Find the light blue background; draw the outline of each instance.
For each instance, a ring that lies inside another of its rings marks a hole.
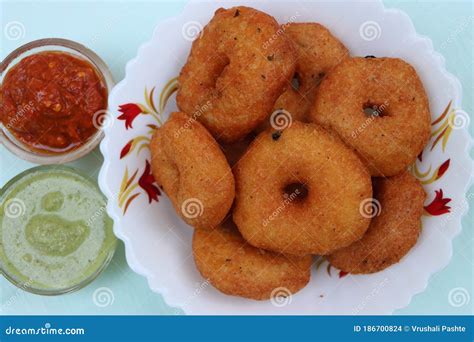
[[[25,27],[25,37],[14,41],[6,39],[2,31],[1,46],[1,58],[22,44],[35,39],[50,37],[62,37],[80,42],[96,51],[108,64],[116,80],[123,79],[125,63],[135,56],[139,46],[150,39],[154,27],[162,19],[179,14],[185,3],[181,1],[166,2],[102,1],[59,2],[45,1],[5,1],[1,0],[1,31],[9,21],[20,21]],[[121,243],[110,266],[96,281],[76,293],[55,297],[43,297],[26,293],[16,288],[4,279],[0,278],[0,312],[7,314],[170,314],[176,312],[166,305],[161,296],[150,291],[145,279],[131,271],[126,264],[123,245]],[[386,7],[398,7],[410,15],[418,32],[432,38],[435,48],[445,56],[447,69],[459,78],[463,86],[463,108],[469,113],[473,113],[472,96],[474,92],[473,81],[473,3],[469,1],[413,2],[391,0],[385,1]],[[474,297],[465,305],[456,308],[449,304],[448,293],[453,288],[462,287],[468,290],[470,297],[473,297],[473,209],[463,221],[463,232],[454,240],[454,255],[448,267],[433,276],[426,291],[414,297],[410,306],[395,313],[402,314],[472,314]],[[17,158],[0,146],[0,186],[4,184],[21,171],[34,166]],[[96,177],[102,161],[99,150],[95,151],[88,156],[71,164]],[[114,301],[106,307],[97,307],[92,300],[93,292],[100,287],[108,287],[113,291]],[[469,128],[472,135],[474,123]],[[470,206],[474,206],[471,195]]]

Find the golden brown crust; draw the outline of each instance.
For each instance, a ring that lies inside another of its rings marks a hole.
[[[289,23],[281,26],[282,28],[294,44],[296,50],[297,56],[296,68],[294,76],[294,81],[298,85],[290,84],[277,100],[274,105],[273,110],[283,109],[287,111],[291,114],[293,120],[308,122],[308,114],[315,97],[319,84],[328,72],[345,59],[349,57],[349,52],[345,46],[335,37],[331,33],[327,28],[317,23]],[[260,132],[270,127],[270,121],[268,119],[259,126],[258,131]]]
[[[426,144],[430,134],[430,115],[428,99],[422,84],[414,68],[404,61],[394,58],[350,58],[335,67],[321,83],[313,106],[310,112],[311,120],[337,132],[345,143],[354,148],[366,163],[372,176],[391,176],[403,172],[416,158]],[[379,116],[371,116],[364,113],[364,107],[377,107]]]
[[[294,294],[306,285],[310,279],[310,270],[312,263],[312,257],[308,255],[303,257],[286,256],[256,248],[248,244],[241,236],[235,227],[231,227],[227,226],[220,226],[214,230],[202,229],[195,230],[193,240],[193,252],[196,265],[203,277],[209,280],[212,285],[225,294],[260,300],[267,300],[271,298],[275,289],[283,288],[290,293]]]
[[[362,237],[371,221],[362,215],[359,210],[361,201],[372,196],[372,187],[369,173],[355,154],[340,141],[338,137],[327,132],[319,125],[294,122],[291,126],[280,133],[268,130],[260,134],[254,141],[247,152],[234,169],[236,180],[236,197],[233,218],[244,238],[251,244],[257,247],[284,253],[299,255],[312,254],[323,255],[348,245]],[[301,196],[295,191],[284,191],[285,187],[297,183],[305,184],[308,192],[306,198],[301,190]]]
[[[397,262],[416,244],[421,228],[421,218],[423,210],[423,204],[426,196],[423,188],[416,178],[406,171],[400,175],[388,178],[380,178],[374,179],[374,187],[375,197],[380,204],[379,215],[373,218],[369,228],[361,240],[328,256],[328,259],[332,265],[346,272],[355,273],[371,273],[380,271]]]
[[[273,17],[251,8],[241,6],[228,9],[219,9],[203,31],[199,38],[194,41],[187,61],[180,73],[177,100],[178,107],[201,122],[218,141],[233,142],[242,138],[262,122],[271,110],[274,103],[293,74],[296,60],[294,49],[290,40],[279,30],[279,26]]]
[[[151,162],[152,172],[156,180],[169,197],[177,213],[189,224],[196,227],[213,227],[221,223],[227,214],[232,204],[235,195],[234,180],[231,170],[218,144],[205,128],[197,121],[180,112],[171,113],[169,118],[164,125],[155,131],[150,146],[152,158]]]

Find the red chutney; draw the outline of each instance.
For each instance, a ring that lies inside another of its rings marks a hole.
[[[55,51],[37,53],[23,59],[8,71],[1,86],[0,107],[0,118],[4,126],[18,139],[35,150],[51,153],[62,153],[76,148],[83,144],[93,135],[97,132],[99,126],[94,114],[107,108],[107,90],[102,79],[97,73],[95,67],[89,62],[64,52]]]

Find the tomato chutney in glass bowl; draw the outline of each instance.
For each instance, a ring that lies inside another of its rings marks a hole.
[[[106,65],[94,52],[75,42],[63,39],[43,39],[28,43],[15,50],[2,62],[1,69],[0,116],[1,136],[4,145],[18,156],[29,161],[44,164],[55,164],[68,162],[81,157],[95,148],[103,136],[102,128],[108,119],[108,94],[113,86],[113,79]]]

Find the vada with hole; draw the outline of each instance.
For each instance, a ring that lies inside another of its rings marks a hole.
[[[236,195],[233,219],[244,238],[253,246],[281,253],[299,255],[313,254],[324,255],[346,246],[361,238],[369,226],[370,219],[361,215],[359,208],[361,200],[372,197],[371,179],[367,170],[356,154],[335,135],[328,132],[318,125],[293,122],[290,126],[282,131],[265,130],[253,141],[249,149],[234,169],[236,184]]]
[[[355,150],[366,164],[372,176],[393,176],[403,172],[409,165],[413,163],[428,141],[431,129],[430,120],[431,116],[427,96],[422,83],[413,67],[399,58],[356,58],[347,59],[332,70],[320,84],[310,115],[311,121],[322,125],[328,129],[336,132],[346,144]]]

